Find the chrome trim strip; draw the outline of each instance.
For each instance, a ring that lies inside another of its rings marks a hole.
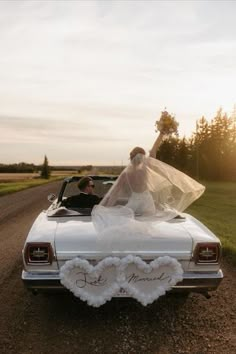
[[[183,274],[183,280],[171,288],[174,292],[176,290],[197,291],[216,290],[223,278],[223,273],[221,269],[216,273],[203,273],[187,272]],[[22,271],[22,280],[26,287],[31,290],[48,290],[48,291],[57,289],[58,290],[67,290],[60,284],[60,279],[59,272],[50,273],[30,272]]]
[[[91,258],[96,259],[94,258],[99,259],[108,256],[113,256],[122,257],[122,258],[126,255],[133,254],[131,255],[141,256],[143,259],[148,258],[154,258],[162,256],[171,256],[177,258],[179,259],[177,260],[190,260],[192,257],[192,251],[160,251],[156,252],[150,251],[114,251],[110,252],[98,251],[71,251],[63,252],[65,251],[61,252],[57,252],[57,261],[65,261],[72,258],[77,257],[84,257],[87,259]]]
[[[109,251],[109,254],[114,253],[130,254],[131,252],[136,254],[141,254],[145,253],[146,254],[157,254],[162,253],[166,254],[167,252],[167,251],[160,251],[156,252],[150,251],[131,251],[127,250],[129,251]],[[63,254],[73,254],[77,253],[85,255],[88,254],[104,254],[104,251],[77,251],[79,252],[73,251],[57,251],[57,256]],[[192,251],[168,251],[168,253],[175,254],[192,254]]]

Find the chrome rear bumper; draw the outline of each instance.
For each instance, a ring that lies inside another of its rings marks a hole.
[[[216,290],[223,278],[223,273],[220,269],[218,272],[201,273],[191,272],[185,272],[183,275],[183,280],[172,287],[171,291],[176,292],[204,292]],[[59,272],[49,273],[42,273],[30,272],[22,271],[22,280],[26,288],[36,293],[38,292],[61,291],[68,291],[60,282]],[[118,295],[119,296],[124,296],[128,297],[128,294]]]

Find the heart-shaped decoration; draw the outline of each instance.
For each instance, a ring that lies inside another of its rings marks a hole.
[[[139,257],[129,255],[121,260],[120,268],[118,279],[120,286],[126,290],[131,296],[140,302],[145,306],[151,303],[159,297],[165,294],[173,285],[182,280],[183,269],[177,260],[168,256],[160,257],[154,260],[148,264]]]
[[[60,275],[61,283],[73,293],[77,297],[84,301],[87,301],[88,304],[95,307],[102,305],[109,300],[119,291],[120,287],[117,281],[117,274],[120,263],[120,259],[116,257],[107,257],[101,261],[95,266],[91,265],[87,260],[76,258],[66,262],[61,268]]]

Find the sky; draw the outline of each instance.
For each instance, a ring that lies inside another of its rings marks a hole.
[[[15,163],[24,162],[41,164],[46,153],[50,165],[124,165],[128,164],[129,150],[138,145],[149,151],[156,137],[155,123],[164,109],[174,114],[179,124],[180,136],[190,137],[195,129],[197,119],[204,115],[210,121],[220,107],[230,115],[236,102],[236,1],[186,1],[169,0],[165,1],[138,0],[96,1],[57,0],[45,1],[0,0],[0,163]]]

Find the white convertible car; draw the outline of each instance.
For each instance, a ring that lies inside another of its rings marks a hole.
[[[139,240],[134,235],[122,244],[108,246],[100,241],[91,219],[91,210],[78,207],[72,209],[63,207],[67,198],[78,193],[78,186],[79,176],[65,178],[57,197],[50,194],[49,199],[52,203],[48,209],[41,212],[33,224],[25,243],[23,250],[23,257],[24,269],[22,273],[22,279],[26,287],[34,293],[43,291],[60,290],[70,291],[82,300],[93,306],[100,306],[113,297],[133,297],[144,305],[149,304],[168,291],[189,292],[200,292],[209,297],[208,291],[216,290],[224,275],[220,269],[221,247],[220,240],[207,228],[192,216],[185,213],[169,221],[152,222],[156,234]],[[92,176],[96,186],[96,191],[102,198],[117,178],[112,176]]]

